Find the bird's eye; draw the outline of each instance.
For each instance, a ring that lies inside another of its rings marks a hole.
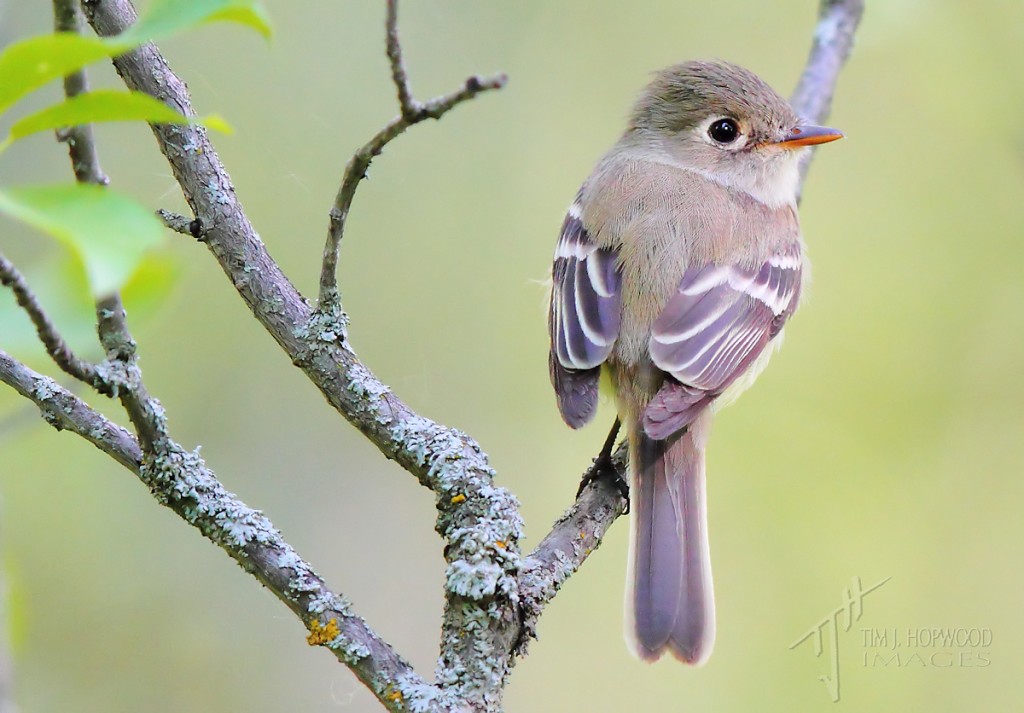
[[[729,144],[736,140],[740,132],[736,121],[729,118],[724,118],[716,121],[711,124],[708,129],[708,135],[715,141],[722,144]]]

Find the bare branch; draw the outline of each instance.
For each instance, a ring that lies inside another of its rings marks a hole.
[[[814,33],[811,51],[803,72],[791,99],[791,104],[799,115],[815,123],[824,123],[830,114],[832,102],[838,78],[852,50],[856,31],[864,10],[864,0],[821,0],[818,20]],[[809,150],[801,164],[801,188],[815,152]]]
[[[61,336],[43,309],[37,298],[15,266],[0,252],[0,284],[11,289],[19,306],[26,312],[36,329],[38,335],[48,354],[62,370],[77,379],[96,388],[102,393],[110,394],[109,387],[99,379],[94,366],[88,362],[77,357]]]
[[[451,109],[485,91],[499,89],[507,83],[507,78],[503,73],[490,78],[469,77],[461,89],[422,104],[413,97],[404,64],[397,25],[397,0],[387,0],[386,45],[392,76],[398,95],[400,114],[383,127],[372,139],[355,153],[346,166],[341,185],[329,215],[329,232],[323,255],[319,294],[319,310],[338,319],[341,315],[340,296],[337,283],[337,269],[340,247],[348,215],[358,185],[365,177],[372,160],[381,153],[386,145],[411,126],[429,118],[438,119]]]
[[[393,81],[396,87],[402,117],[408,121],[413,121],[420,108],[418,102],[414,99],[405,69],[401,46],[398,33],[397,20],[397,10],[398,0],[387,0],[386,31],[386,52],[389,59]]]
[[[59,140],[67,143],[74,173],[79,182],[106,185],[109,180],[100,167],[96,153],[91,124],[62,129],[57,135]],[[79,3],[75,0],[53,0],[55,32],[80,32],[83,23]],[[89,87],[85,70],[75,72],[65,77],[64,82],[65,95],[70,98],[89,91]]]
[[[34,322],[48,350],[65,369],[108,387],[107,393],[119,398],[137,432],[137,440],[61,387],[0,352],[0,379],[37,404],[48,421],[59,429],[67,428],[88,439],[137,474],[160,502],[173,510],[252,573],[297,613],[310,631],[309,644],[327,646],[371,689],[388,709],[399,710],[409,705],[425,710],[428,705],[446,703],[446,694],[425,682],[358,618],[350,613],[347,601],[329,591],[313,570],[293,550],[260,512],[251,510],[224,489],[196,453],[188,453],[169,437],[163,407],[146,390],[136,359],[136,344],[128,329],[124,309],[118,294],[97,303],[97,330],[108,359],[97,367],[76,361],[15,268],[0,256],[0,276],[12,289]],[[77,180],[105,184],[89,126],[73,128],[65,132]],[[74,0],[53,0],[57,29],[78,31],[78,3]],[[83,71],[66,81],[66,95],[87,90],[87,81]],[[172,228],[186,220],[166,212],[161,215]],[[201,220],[188,221],[189,234],[201,233]]]
[[[268,254],[238,202],[230,179],[202,127],[157,125],[151,127],[193,212],[204,228],[205,243],[257,318],[337,410],[379,448],[436,493],[439,513],[436,529],[446,539],[447,591],[441,660],[436,673],[444,694],[458,697],[470,706],[492,708],[511,667],[511,649],[519,630],[516,587],[521,523],[515,498],[493,484],[493,472],[484,453],[472,438],[415,414],[360,362],[345,339],[342,317],[313,311]],[[144,45],[115,59],[114,66],[130,88],[148,93],[190,116],[194,115],[186,88],[153,45]],[[128,29],[136,15],[129,0],[104,0],[84,5],[91,25],[105,37]],[[475,82],[455,95],[467,97],[485,88],[483,83]],[[455,105],[459,99],[447,98],[437,103],[440,109]]]

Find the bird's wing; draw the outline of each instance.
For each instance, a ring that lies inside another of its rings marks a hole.
[[[652,327],[649,349],[653,363],[671,376],[649,405],[644,416],[644,428],[651,437],[664,438],[688,424],[698,412],[719,395],[751,366],[771,339],[777,335],[797,305],[801,285],[802,249],[798,240],[782,247],[759,264],[744,266],[737,264],[712,264],[692,268],[685,273],[675,294],[671,296]]]
[[[600,365],[611,352],[619,331],[620,309],[620,276],[616,250],[599,247],[583,227],[578,201],[571,206],[564,222],[555,253],[552,272],[553,280],[549,313],[550,352],[549,367],[561,414],[570,427],[577,428],[590,420],[596,407]]]

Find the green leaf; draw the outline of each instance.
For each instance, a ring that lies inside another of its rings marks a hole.
[[[215,21],[230,21],[251,27],[269,39],[272,32],[269,17],[258,0],[154,0],[148,12],[138,23],[115,39],[134,44],[159,40],[188,28]]]
[[[70,33],[57,33],[28,38],[11,44],[0,53],[0,114],[22,97],[53,80],[70,74],[95,61],[121,54],[145,42],[164,38],[179,31],[208,22],[226,20],[249,26],[269,38],[271,29],[268,15],[257,0],[155,0],[147,16],[119,36],[103,39]]]
[[[51,186],[0,189],[0,211],[53,236],[65,243],[84,263],[91,291],[98,298],[106,296],[122,287],[139,265],[145,252],[161,240],[164,225],[151,212],[133,200],[101,187],[87,184],[71,184]]]
[[[144,322],[166,302],[168,296],[181,274],[181,266],[171,253],[158,248],[146,254],[137,268],[122,290],[122,299],[135,324],[141,328],[140,322]]]
[[[61,78],[95,61],[124,52],[129,47],[117,41],[105,41],[97,38],[81,36],[73,33],[59,33],[28,38],[9,45],[0,55],[0,113],[23,96],[57,78]]]
[[[149,95],[139,92],[125,92],[113,90],[97,90],[83,94],[46,108],[20,120],[13,125],[9,140],[16,140],[41,131],[96,122],[123,121],[137,120],[165,124],[204,123],[211,128],[226,132],[232,131],[224,120],[215,115],[204,119],[188,118]]]

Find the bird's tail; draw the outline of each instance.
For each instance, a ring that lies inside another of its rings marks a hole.
[[[695,665],[703,663],[712,651],[715,635],[714,603],[706,518],[704,450],[701,423],[693,423],[691,427],[664,440],[654,440],[648,437],[639,423],[633,422],[629,427],[631,532],[626,601],[626,639],[633,653],[643,660],[655,661],[667,650],[681,661]]]

